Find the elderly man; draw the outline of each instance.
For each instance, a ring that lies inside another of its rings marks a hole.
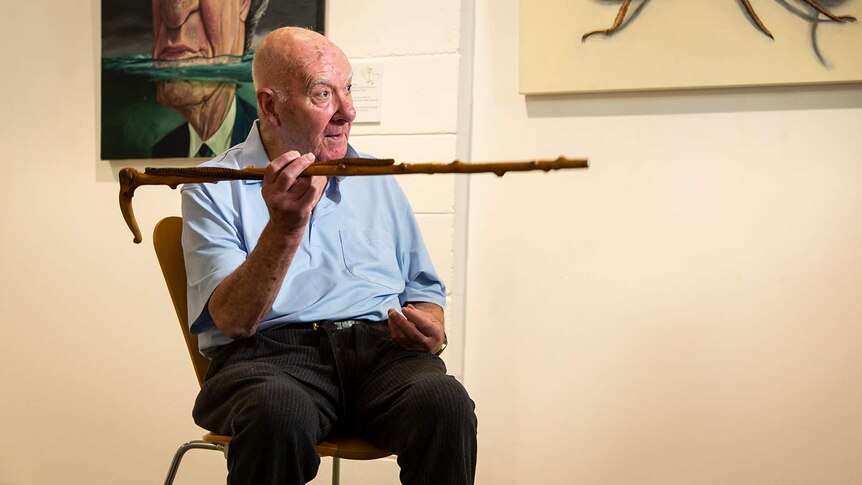
[[[249,50],[257,24],[267,8],[269,0],[152,0],[153,26],[152,58],[159,66],[179,66],[235,62]],[[159,103],[176,111],[187,121],[167,134],[152,147],[152,156],[157,158],[174,157],[208,157],[244,140],[255,118],[254,107],[237,96],[235,83],[173,79],[156,82],[156,96]]]
[[[250,165],[267,168],[263,182],[234,181],[183,187],[184,245],[189,283],[189,319],[211,366],[193,412],[197,423],[210,430],[234,436],[228,456],[230,484],[302,484],[314,478],[320,462],[313,446],[331,433],[350,431],[397,453],[403,484],[472,484],[476,457],[476,420],[473,403],[460,383],[447,373],[438,355],[445,344],[444,319],[445,289],[433,268],[407,200],[392,177],[307,177],[299,174],[315,162],[359,156],[347,142],[355,114],[351,97],[351,68],[343,52],[321,35],[303,29],[283,28],[270,33],[258,48],[253,67],[259,117],[245,141],[204,165],[237,168]]]

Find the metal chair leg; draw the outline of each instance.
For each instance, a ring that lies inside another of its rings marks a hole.
[[[165,485],[172,485],[179,467],[181,460],[186,452],[191,449],[201,449],[225,452],[225,446],[221,444],[207,442],[199,440],[194,440],[182,444],[177,450],[171,462],[165,482]]]
[[[333,457],[332,481],[332,485],[339,485],[340,481],[340,459],[337,457]]]

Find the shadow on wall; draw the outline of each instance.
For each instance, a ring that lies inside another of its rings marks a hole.
[[[845,109],[862,108],[862,83],[843,84],[701,89],[626,92],[531,95],[525,97],[528,116],[533,118],[617,116],[715,113],[828,109]]]

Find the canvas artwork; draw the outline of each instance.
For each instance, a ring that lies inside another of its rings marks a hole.
[[[546,0],[541,2],[520,0],[520,91],[524,94],[540,94],[818,83],[854,82],[862,80],[862,21],[862,0]]]
[[[302,26],[324,33],[324,0],[102,0],[101,158],[106,160],[131,159],[208,157],[244,140],[256,116],[256,102],[251,77],[251,64],[255,47],[267,32],[283,26]]]

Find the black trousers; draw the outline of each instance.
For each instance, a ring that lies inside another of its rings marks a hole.
[[[193,411],[195,422],[212,432],[233,436],[228,455],[228,483],[234,485],[305,484],[316,476],[320,461],[314,446],[332,433],[354,433],[397,454],[402,483],[411,485],[428,484],[436,485],[473,483],[476,460],[476,419],[473,402],[461,384],[447,373],[443,361],[433,354],[402,349],[395,344],[384,323],[358,323],[347,329],[292,329],[288,327],[260,332],[250,338],[236,341],[219,350],[213,359]]]

